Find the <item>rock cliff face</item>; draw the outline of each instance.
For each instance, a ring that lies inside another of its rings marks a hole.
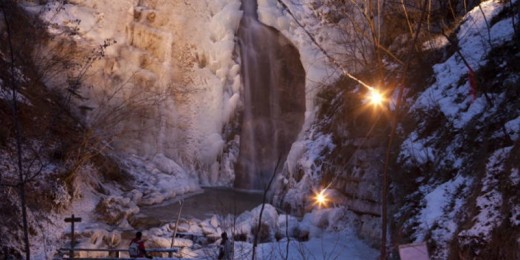
[[[83,96],[88,100],[78,101],[78,106],[90,108],[83,114],[88,124],[107,126],[112,143],[117,151],[149,158],[161,154],[179,163],[189,172],[197,172],[202,184],[230,183],[232,171],[228,169],[219,172],[220,161],[225,160],[222,155],[225,142],[233,140],[234,136],[222,136],[224,125],[234,116],[239,100],[240,82],[238,62],[235,57],[234,37],[241,15],[239,1],[180,1],[158,0],[123,1],[80,1],[76,0],[57,8],[46,15],[48,21],[67,26],[71,20],[80,19],[77,36],[72,40],[81,48],[87,49],[108,39],[116,41],[104,50],[104,58],[94,63],[83,79],[84,85],[89,86],[81,89]]]
[[[275,201],[280,201],[280,207],[302,214],[313,205],[313,195],[326,187],[330,202],[328,206],[344,206],[354,213],[353,225],[362,237],[374,245],[380,240],[381,228],[381,180],[386,142],[385,130],[389,130],[387,118],[377,115],[375,110],[362,103],[363,97],[346,79],[338,82],[335,87],[331,86],[318,96],[320,110],[313,125],[307,130],[303,139],[294,144],[289,157],[292,162],[288,164],[275,194]]]
[[[520,130],[518,95],[518,65],[518,38],[517,7],[494,1],[487,1],[469,11],[461,11],[461,18],[449,40],[436,38],[425,42],[422,51],[411,58],[411,65],[402,76],[402,67],[389,61],[386,72],[385,82],[388,88],[402,83],[405,93],[400,112],[395,110],[396,91],[392,94],[394,99],[386,109],[377,111],[363,106],[364,88],[349,80],[340,80],[319,92],[317,100],[318,112],[316,118],[305,132],[303,138],[294,144],[274,196],[282,208],[301,213],[313,207],[313,194],[327,187],[332,203],[349,207],[358,216],[353,221],[360,235],[376,245],[381,243],[382,175],[384,171],[385,152],[389,153],[388,169],[390,185],[388,204],[390,212],[388,229],[392,248],[408,243],[426,243],[432,259],[455,259],[466,258],[487,259],[502,256],[509,259],[517,259],[520,235],[518,193],[512,195],[511,190],[518,188],[518,134]],[[398,118],[393,144],[387,148],[388,137],[391,132],[391,118]],[[398,36],[391,50],[409,56]],[[367,74],[373,73],[367,68]]]

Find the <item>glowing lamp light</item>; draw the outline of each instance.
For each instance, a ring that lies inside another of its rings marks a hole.
[[[326,206],[326,205],[329,200],[326,193],[326,189],[324,189],[319,192],[320,193],[315,193],[314,196],[314,205],[319,205],[317,206],[322,207]]]
[[[384,95],[376,89],[371,87],[370,86],[369,91],[367,98],[369,103],[375,106],[380,106],[384,103],[385,99]]]

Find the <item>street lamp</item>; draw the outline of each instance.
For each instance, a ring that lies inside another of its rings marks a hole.
[[[320,208],[326,206],[329,201],[329,199],[326,193],[327,189],[322,189],[322,190],[316,193],[317,192],[314,192],[314,196],[313,201],[314,199],[314,205],[318,205]]]
[[[392,129],[385,154],[384,168],[383,171],[381,193],[381,211],[382,227],[381,242],[380,259],[387,259],[387,224],[388,220],[387,217],[388,207],[387,203],[388,199],[388,184],[389,180],[388,175],[388,166],[390,158],[390,148],[392,144],[392,140],[395,133],[395,113],[392,122]],[[383,93],[372,87],[368,87],[368,93],[366,97],[368,103],[377,108],[383,106],[386,101],[386,98]]]
[[[374,106],[378,107],[382,105],[385,101],[386,98],[385,98],[384,94],[379,91],[376,88],[372,87],[368,87],[369,91],[366,98],[368,101],[368,103]]]

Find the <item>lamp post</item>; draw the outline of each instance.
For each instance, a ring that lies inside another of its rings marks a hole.
[[[390,149],[392,142],[392,138],[395,133],[395,118],[392,122],[392,129],[385,154],[384,166],[381,186],[381,224],[382,226],[380,255],[380,259],[384,260],[387,259],[387,230],[388,192],[388,166],[390,155]],[[387,100],[384,94],[373,87],[368,87],[369,91],[366,97],[368,103],[375,107],[383,107]]]

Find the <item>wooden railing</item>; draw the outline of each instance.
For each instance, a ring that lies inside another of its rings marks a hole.
[[[106,260],[119,259],[117,260],[126,259],[131,259],[135,260],[137,258],[131,258],[127,257],[121,258],[121,252],[128,253],[128,249],[98,249],[76,248],[58,248],[58,253],[61,257],[60,259],[77,259],[88,260],[86,259],[98,260],[102,259]],[[183,247],[176,247],[172,248],[154,248],[146,249],[146,253],[177,253]],[[74,252],[83,252],[106,252],[108,256],[104,257],[74,257]],[[171,259],[177,259],[176,257]],[[143,259],[145,258],[140,258]]]

